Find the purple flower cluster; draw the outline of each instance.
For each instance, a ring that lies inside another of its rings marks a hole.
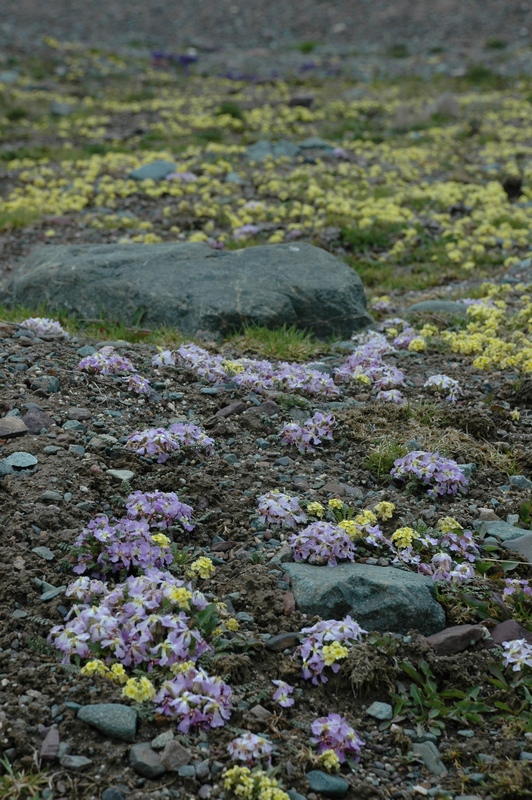
[[[468,481],[464,474],[454,460],[445,458],[437,453],[421,451],[412,451],[405,456],[396,460],[390,474],[396,479],[406,481],[415,480],[420,484],[428,487],[428,495],[432,497],[456,494],[460,490],[467,488]]]
[[[243,387],[258,392],[271,389],[300,392],[309,394],[331,396],[337,395],[339,391],[333,380],[327,375],[300,364],[281,362],[276,366],[266,360],[240,359],[236,362],[228,362],[242,369],[235,374],[233,370],[226,368],[227,360],[221,356],[213,356],[193,343],[180,346],[177,352],[181,363],[201,377],[211,382],[222,383],[231,380]]]
[[[133,519],[144,518],[148,523],[150,527],[164,530],[179,522],[186,531],[191,531],[195,528],[191,521],[193,511],[192,507],[180,501],[177,493],[156,491],[145,493],[138,491],[129,495],[126,500],[126,507],[129,518]]]
[[[363,634],[367,633],[348,615],[342,620],[323,620],[310,627],[302,629],[301,633],[306,635],[296,652],[301,658],[303,662],[302,673],[303,678],[311,680],[316,685],[320,682],[325,683],[329,680],[323,673],[326,666],[331,666],[332,672],[338,672],[341,665],[335,662],[339,659],[345,657],[348,653],[348,648],[361,639]]]
[[[161,350],[158,354],[152,358],[152,366],[157,368],[167,366],[175,366],[175,358],[173,353],[169,350]]]
[[[433,581],[440,581],[460,583],[474,578],[474,569],[471,563],[467,561],[459,563],[454,561],[449,553],[441,551],[433,555],[430,564],[426,563],[419,564],[418,569],[418,573],[432,577]]]
[[[151,391],[150,383],[148,379],[143,377],[137,373],[134,373],[127,378],[123,378],[127,383],[127,387],[129,391],[139,394],[145,394],[150,395]]]
[[[503,651],[503,665],[506,666],[512,665],[512,670],[516,672],[522,671],[525,666],[532,667],[532,646],[524,639],[518,639],[509,641],[502,643]]]
[[[277,688],[272,697],[273,701],[278,703],[283,708],[287,708],[293,706],[295,701],[292,695],[294,691],[294,688],[286,682],[282,680],[272,680],[272,682]]]
[[[173,563],[173,556],[169,547],[160,546],[151,536],[148,522],[144,519],[137,520],[126,518],[111,521],[106,515],[99,515],[89,522],[78,537],[74,544],[74,551],[77,555],[77,562],[73,569],[75,573],[82,574],[88,571],[96,578],[110,573],[123,572],[127,574],[133,574],[153,568],[163,568]]]
[[[258,506],[259,518],[262,522],[272,525],[288,528],[295,528],[299,523],[303,523],[307,521],[307,514],[301,509],[299,498],[283,493],[276,489],[263,495],[258,498]]]
[[[355,381],[360,380],[364,383],[371,383],[380,391],[388,391],[404,385],[404,376],[402,371],[384,361],[384,356],[393,352],[394,349],[383,335],[377,333],[370,336],[366,341],[359,345],[341,366],[335,370],[335,375],[338,381]]]
[[[169,429],[161,428],[148,429],[143,431],[135,432],[129,436],[125,445],[126,449],[132,450],[140,456],[157,457],[157,463],[164,463],[174,453],[180,450],[182,446],[189,446],[204,449],[211,455],[214,448],[214,440],[206,434],[197,426],[192,423],[174,423]]]
[[[92,374],[111,375],[136,372],[134,366],[128,358],[115,352],[113,346],[104,346],[97,352],[83,358],[78,365],[78,369]]]
[[[292,535],[289,542],[295,561],[305,561],[316,564],[326,564],[330,566],[335,566],[339,560],[353,560],[355,553],[354,544],[345,530],[339,526],[323,521],[318,521],[311,524],[302,531]]]
[[[332,415],[326,415],[321,412],[316,412],[313,416],[305,421],[302,426],[296,423],[287,423],[284,427],[281,434],[281,439],[282,443],[297,448],[300,453],[311,452],[315,452],[315,445],[319,445],[325,440],[333,441],[333,436],[332,431],[336,424]]]
[[[328,750],[334,750],[341,764],[346,761],[346,756],[350,757],[355,761],[359,761],[361,749],[365,743],[352,727],[348,723],[346,719],[337,713],[330,713],[326,717],[322,717],[314,721],[310,727],[314,736],[310,738],[311,743],[317,746],[318,753],[322,753]]]
[[[532,587],[530,587],[529,580],[523,579],[524,580],[507,578],[505,581],[505,587],[503,591],[503,598],[506,598],[517,595],[522,594],[527,597],[532,597]]]
[[[250,766],[259,763],[262,759],[266,759],[269,767],[271,764],[271,755],[273,751],[273,745],[264,737],[247,731],[246,733],[232,740],[227,747],[227,751],[232,759],[244,762]]]
[[[446,401],[454,403],[461,393],[461,389],[457,380],[443,374],[438,374],[431,376],[425,381],[424,388],[428,388],[441,394],[448,392],[445,398]]]
[[[231,706],[232,690],[222,679],[216,676],[210,676],[201,668],[190,666],[170,680],[164,682],[154,699],[157,712],[166,716],[179,719],[178,730],[186,735],[192,727],[207,730],[223,726],[231,715]]]
[[[195,661],[210,648],[198,627],[194,627],[194,615],[208,607],[208,603],[203,594],[170,573],[149,568],[144,575],[129,578],[124,582],[113,586],[97,583],[96,588],[99,605],[91,604],[92,597],[86,602],[87,595],[91,590],[91,584],[84,575],[68,588],[68,594],[73,597],[82,597],[84,601],[69,612],[65,623],[52,628],[48,640],[63,653],[63,663],[69,663],[72,656],[91,658],[95,654],[107,660],[116,660],[126,667],[144,667],[150,670],[157,666],[164,667],[190,660]]]
[[[394,403],[398,405],[403,405],[406,401],[404,397],[400,391],[396,389],[386,391],[382,390],[377,393],[376,399],[381,401],[390,403]]]
[[[37,337],[48,336],[61,336],[68,339],[69,335],[62,327],[58,321],[43,317],[28,318],[20,323],[20,328],[33,331]]]

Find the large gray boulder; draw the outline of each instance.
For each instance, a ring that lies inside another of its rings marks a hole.
[[[316,566],[300,563],[284,563],[283,568],[291,578],[291,586],[298,610],[311,616],[318,615],[325,619],[341,619],[348,613],[365,629],[405,634],[412,628],[427,636],[438,632],[445,627],[445,616],[442,608],[434,597],[434,583],[430,578],[393,567],[382,567],[363,564],[342,564],[334,567]]]
[[[0,302],[36,307],[44,303],[52,310],[64,309],[84,318],[99,318],[106,315],[111,319],[130,324],[144,311],[143,324],[153,327],[163,325],[175,327],[188,336],[200,330],[224,334],[248,324],[264,325],[273,328],[287,324],[310,330],[320,337],[335,335],[345,338],[373,321],[366,310],[366,300],[361,280],[353,270],[324,250],[305,243],[258,246],[235,251],[219,252],[202,243],[130,245],[43,246],[34,250],[15,272],[9,284],[0,291]]]

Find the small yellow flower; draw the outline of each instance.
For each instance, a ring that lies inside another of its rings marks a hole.
[[[419,538],[419,534],[410,527],[401,527],[394,532],[391,537],[392,543],[396,544],[399,549],[405,549],[411,546],[415,539]]]
[[[186,661],[176,662],[170,666],[170,671],[175,675],[187,672],[194,667],[194,662],[190,660]]]
[[[234,618],[230,618],[225,622],[226,628],[230,631],[235,632],[239,630],[240,628],[239,622]]]
[[[408,346],[408,350],[412,352],[424,352],[426,349],[426,343],[424,339],[420,336],[412,339]]]
[[[463,530],[461,525],[454,517],[448,516],[438,521],[437,526],[440,531],[445,534],[453,532],[455,533]]]
[[[199,577],[202,579],[206,579],[215,574],[215,567],[209,558],[202,556],[192,563],[188,571],[194,577]]]
[[[333,498],[328,501],[328,505],[330,509],[335,510],[342,510],[344,505],[342,501],[343,500],[341,500],[337,498]]]
[[[373,509],[378,518],[385,521],[391,518],[395,509],[394,503],[385,501],[381,501],[375,505]]]
[[[320,765],[324,767],[328,772],[338,771],[340,767],[340,762],[338,757],[334,750],[330,749],[322,752],[319,756],[318,760]]]
[[[104,676],[108,673],[108,669],[104,662],[98,659],[95,659],[88,662],[82,667],[80,671],[82,675],[89,676],[95,675],[95,674]]]
[[[518,409],[514,409],[510,414],[510,418],[514,421],[519,421],[520,417],[520,413]]]
[[[156,693],[155,688],[149,679],[143,676],[137,679],[135,678],[130,678],[122,689],[122,695],[136,702],[140,703],[152,700]]]
[[[151,536],[152,541],[158,544],[162,547],[170,547],[171,541],[164,533],[158,533]]]
[[[355,516],[355,520],[356,524],[360,526],[374,525],[377,521],[377,517],[370,509],[365,509]]]
[[[128,681],[127,674],[122,664],[118,663],[114,663],[109,670],[108,677],[114,682],[122,685]]]
[[[348,534],[351,539],[359,538],[363,535],[363,531],[361,531],[354,520],[348,520],[346,519],[339,522],[338,525]]]
[[[341,659],[346,658],[349,652],[348,648],[336,640],[329,645],[325,645],[322,649],[322,654],[323,660],[326,666],[330,666],[335,662]]]
[[[192,597],[192,593],[184,587],[173,587],[169,592],[168,599],[175,604],[183,608],[188,609],[190,605],[190,601]]]
[[[308,513],[321,519],[323,516],[325,511],[324,507],[321,503],[317,502],[312,502],[307,505],[307,511]]]
[[[244,372],[244,366],[240,362],[236,361],[228,360],[224,360],[221,365],[228,375],[236,375]]]

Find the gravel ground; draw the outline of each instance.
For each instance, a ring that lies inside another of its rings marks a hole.
[[[180,0],[166,3],[135,0],[93,0],[89,3],[78,0],[49,0],[45,3],[34,0],[3,0],[0,27],[0,45],[33,46],[43,35],[51,35],[63,40],[79,41],[110,45],[146,44],[157,47],[192,45],[203,48],[275,46],[297,41],[313,40],[364,48],[368,45],[391,45],[407,41],[422,49],[440,46],[460,45],[469,49],[483,44],[490,36],[508,41],[527,40],[532,30],[532,4],[518,0],[374,0],[337,0],[331,3],[320,0],[273,0],[269,3],[241,0]]]

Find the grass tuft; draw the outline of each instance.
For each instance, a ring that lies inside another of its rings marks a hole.
[[[293,326],[288,327],[285,323],[281,328],[272,329],[262,326],[251,325],[245,326],[243,332],[230,337],[229,341],[240,350],[253,352],[269,358],[294,361],[304,361],[328,350],[328,344],[314,340],[309,332],[301,330]]]

